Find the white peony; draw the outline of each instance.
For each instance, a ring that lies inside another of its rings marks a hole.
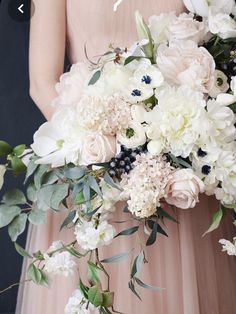
[[[209,11],[209,29],[212,33],[217,35],[223,39],[234,38],[236,35],[236,23],[234,19],[228,14],[226,13],[222,13],[222,11],[217,8],[213,7],[211,7]]]
[[[223,239],[219,240],[219,242],[222,246],[222,251],[226,251],[228,255],[234,256],[235,255],[236,257],[236,236],[235,238],[234,236],[232,244],[230,241]]]
[[[91,314],[95,309],[95,308],[90,302],[88,305],[88,301],[85,298],[81,291],[79,289],[75,290],[72,296],[69,300],[65,308],[64,314]]]
[[[228,14],[232,13],[233,8],[234,4],[234,0],[183,0],[184,3],[186,7],[190,12],[194,13],[203,17],[207,17],[209,12],[209,6],[215,6],[221,10],[223,12]]]
[[[6,166],[4,165],[0,165],[0,191],[4,183],[4,177],[6,170]]]
[[[107,221],[103,221],[98,224],[98,226],[95,225],[95,222],[92,221],[88,221],[90,222],[84,220],[79,223],[75,226],[75,233],[76,239],[79,245],[85,250],[93,250],[102,246],[110,244],[115,235],[115,229],[110,223],[109,225]]]
[[[163,145],[164,151],[168,152],[169,151],[176,156],[188,157],[196,143],[200,138],[204,125],[205,117],[206,113],[204,107],[206,104],[203,98],[203,94],[192,91],[188,86],[182,86],[178,88],[170,88],[166,90],[162,90],[157,96],[158,100],[158,106],[154,107],[154,109],[147,114],[150,128],[154,129],[158,129],[158,132],[149,132],[147,127],[147,136],[151,135],[151,140],[160,141]]]
[[[72,256],[69,252],[65,251],[59,252],[61,251],[59,251],[55,253],[53,252],[62,249],[64,245],[61,241],[55,241],[44,255],[44,270],[49,273],[53,275],[55,275],[59,274],[64,276],[67,277],[74,274],[76,264]]]
[[[117,133],[117,139],[119,143],[129,148],[134,148],[141,145],[145,144],[146,140],[146,136],[144,127],[140,123],[133,121],[131,121],[128,127],[128,128],[122,130]]]

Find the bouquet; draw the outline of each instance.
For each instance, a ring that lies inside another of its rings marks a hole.
[[[51,121],[44,123],[34,135],[34,140],[30,150],[21,145],[14,148],[4,141],[0,141],[0,154],[8,161],[0,167],[2,187],[5,170],[10,170],[15,175],[25,172],[26,192],[14,189],[4,194],[0,207],[0,228],[8,226],[9,234],[19,254],[31,260],[28,270],[28,278],[39,285],[49,285],[55,273],[67,276],[74,275],[79,260],[84,258],[88,269],[88,283],[78,277],[78,287],[66,306],[65,313],[91,313],[95,308],[102,314],[119,313],[113,308],[114,294],[109,287],[110,277],[106,270],[106,264],[128,258],[132,252],[121,252],[101,260],[99,254],[100,247],[112,244],[113,239],[122,236],[141,236],[147,246],[155,244],[158,233],[167,236],[164,220],[170,220],[177,223],[175,215],[176,210],[194,208],[201,194],[214,195],[220,202],[207,233],[217,229],[226,212],[234,213],[236,206],[236,131],[235,127],[236,93],[236,23],[234,19],[235,8],[234,1],[224,1],[209,7],[206,1],[186,1],[190,12],[176,16],[175,12],[150,17],[148,26],[140,14],[136,12],[136,21],[139,39],[131,48],[116,48],[112,46],[96,61],[74,64],[68,73],[63,74],[56,88],[58,95],[54,102],[55,113]],[[71,228],[74,233],[74,241],[70,243],[54,242],[47,252],[28,252],[16,242],[18,237],[25,229],[27,221],[35,225],[46,223],[48,209],[56,212],[67,211],[67,217],[58,229]],[[145,261],[145,245],[132,248],[133,259],[128,286],[138,298],[137,286],[150,289],[160,290],[140,280],[138,276]],[[112,220],[114,210],[122,210],[136,223],[118,233]],[[231,242],[222,238],[223,249],[231,255],[236,255],[236,238]],[[106,274],[107,284],[101,283],[100,274]],[[123,210],[116,206],[118,202],[123,202]]]

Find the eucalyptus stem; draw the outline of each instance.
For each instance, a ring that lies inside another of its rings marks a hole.
[[[16,286],[18,286],[24,283],[32,281],[30,280],[32,279],[28,279],[17,283],[15,283],[2,290],[0,290],[0,294],[4,293],[9,290]]]
[[[96,257],[96,261],[97,263],[100,267],[102,271],[103,271],[107,278],[107,290],[110,291],[110,277],[108,273],[101,262],[99,258],[99,252],[97,248],[95,251]]]

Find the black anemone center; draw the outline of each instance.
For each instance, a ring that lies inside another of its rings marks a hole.
[[[150,84],[152,80],[150,76],[149,75],[145,75],[144,77],[143,75],[142,82],[144,82],[146,84]]]
[[[202,173],[206,175],[208,175],[211,171],[211,166],[207,165],[204,165],[202,168]]]
[[[131,94],[133,96],[141,96],[141,94],[142,94],[140,90],[136,89],[134,89]]]
[[[207,152],[202,150],[200,147],[197,153],[198,156],[201,157],[205,157],[207,154]]]

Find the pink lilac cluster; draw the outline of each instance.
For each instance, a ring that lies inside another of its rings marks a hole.
[[[85,129],[95,131],[100,131],[106,135],[115,135],[120,129],[127,128],[131,117],[130,105],[119,97],[114,96],[110,97],[90,96],[84,96],[80,101],[77,107],[78,116],[81,126]]]
[[[149,217],[155,213],[156,209],[160,204],[161,199],[165,198],[166,194],[166,187],[168,183],[172,177],[173,169],[163,156],[154,157],[149,154],[142,154],[137,157],[134,163],[134,169],[128,174],[123,174],[121,182],[121,186],[124,190],[122,193],[122,197],[128,200],[129,211],[135,215],[140,218],[144,218]]]

